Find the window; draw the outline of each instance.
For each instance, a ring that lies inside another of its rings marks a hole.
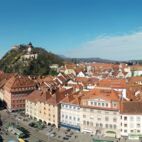
[[[86,121],[84,119],[83,124],[86,125]]]
[[[90,122],[90,126],[94,127],[93,126],[93,122]]]
[[[135,118],[138,120],[136,121],[140,121],[140,117]]]
[[[112,124],[111,124],[109,126],[112,130]]]
[[[96,123],[96,127],[100,126],[98,125],[100,124]]]
[[[124,133],[127,133],[127,130],[124,130]]]
[[[133,121],[135,119],[132,117],[130,117],[130,121]]]
[[[113,122],[117,122],[117,118],[113,118]]]
[[[100,127],[102,128],[103,126],[104,125],[100,123]]]
[[[98,103],[98,106],[100,106],[100,103]]]
[[[133,130],[129,131],[132,133],[133,133]]]
[[[69,119],[71,120],[72,118],[70,115]]]
[[[78,121],[80,121],[80,118],[78,118]]]
[[[62,118],[64,118],[64,115],[62,113]]]
[[[89,125],[89,121],[87,121],[87,125]]]
[[[113,105],[114,108],[117,106],[115,102]]]
[[[127,117],[125,115],[124,120],[127,120]]]
[[[93,105],[93,102],[91,102],[91,105]]]
[[[95,101],[94,103],[95,107],[97,104]]]
[[[114,123],[114,129],[118,128],[117,127]]]
[[[140,124],[137,124],[137,128],[140,128]]]
[[[108,107],[108,103],[106,103],[106,107]]]
[[[105,121],[109,121],[109,118],[107,117],[105,117]]]
[[[124,127],[127,127],[127,124],[124,124]]]
[[[134,124],[132,123],[130,123],[130,128],[134,128]]]
[[[105,127],[108,128],[108,124],[106,124]]]
[[[97,118],[98,121],[101,121],[101,118]]]
[[[137,130],[137,133],[140,133],[140,130]]]

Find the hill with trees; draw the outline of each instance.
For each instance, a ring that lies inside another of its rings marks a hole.
[[[0,61],[0,69],[7,73],[17,73],[25,75],[46,75],[50,73],[51,72],[50,65],[54,64],[63,65],[63,59],[60,57],[59,56],[47,51],[43,48],[38,47],[34,47],[30,42],[28,45],[24,45],[24,44],[14,46],[11,50],[6,53]]]

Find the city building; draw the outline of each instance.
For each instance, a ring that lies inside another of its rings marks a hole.
[[[80,131],[80,104],[81,96],[79,96],[79,92],[78,92],[74,94],[70,94],[65,97],[60,103],[61,103],[60,118],[60,126],[63,127],[64,127],[75,130]]]
[[[121,136],[126,137],[128,137],[130,139],[139,139],[142,135],[142,102],[138,101],[131,101],[129,102],[123,102],[121,105]]]
[[[81,123],[80,121],[81,132],[94,134],[98,134],[106,136],[108,136],[113,133],[114,135],[114,137],[120,137],[120,113],[119,109],[120,105],[119,106],[120,99],[119,92],[112,90],[94,89],[85,94],[81,99],[81,110],[80,108],[81,119],[80,117]]]
[[[53,94],[47,91],[37,90],[31,93],[26,100],[25,111],[26,115],[30,115],[28,116],[36,119],[49,124],[53,124],[58,128],[60,120],[60,104],[59,104],[62,99],[64,99],[64,98],[67,94],[72,92],[72,89],[64,90],[66,89],[59,89]]]
[[[25,108],[25,100],[30,93],[34,90],[36,89],[36,84],[26,76],[17,75],[13,75],[5,84],[3,88],[4,88],[4,101],[6,102],[8,111],[13,111],[24,110]]]

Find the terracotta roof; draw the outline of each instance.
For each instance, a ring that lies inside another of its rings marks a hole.
[[[27,101],[28,100],[32,102],[38,102],[38,101],[47,103],[52,105],[56,105],[60,103],[59,102],[63,99],[64,99],[67,94],[72,92],[72,89],[67,89],[69,90],[63,89],[58,90],[55,94],[52,94],[47,91],[45,91],[37,90],[33,92],[27,97]]]
[[[117,88],[126,88],[126,80],[124,79],[102,79],[104,80],[100,80],[98,84],[98,86],[103,87]]]
[[[47,103],[54,105],[60,104],[59,103],[63,98],[64,100],[64,97],[73,91],[72,87],[71,89],[67,89],[66,91],[66,89],[62,89],[58,90],[55,94],[51,95],[53,96],[51,97],[47,100]]]
[[[59,102],[63,103],[66,103],[71,104],[80,105],[80,103],[82,95],[79,94],[79,92],[77,92],[73,94],[72,93],[67,95],[64,99]]]
[[[16,89],[23,88],[31,87],[35,87],[35,85],[34,81],[29,79],[28,76],[14,75],[6,82],[6,83],[4,87],[4,89],[8,90],[9,91],[16,91]]]
[[[121,105],[121,113],[124,114],[142,114],[142,102],[138,101],[131,101],[127,102],[122,102]]]
[[[51,94],[49,92],[45,92],[40,90],[36,90],[34,91],[30,94],[28,95],[26,99],[33,102],[39,102],[37,101],[41,102],[44,102],[51,97]]]
[[[129,80],[129,83],[135,83],[142,82],[142,77],[140,76],[134,76],[136,77],[131,77],[127,80]]]
[[[100,98],[111,101],[119,101],[120,99],[120,95],[119,97],[120,94],[121,93],[113,90],[103,89],[93,89],[93,90],[86,92],[84,96],[83,95],[82,99],[91,99]]]
[[[6,83],[14,74],[10,73],[4,73],[0,75],[0,88],[4,88],[3,87]]]

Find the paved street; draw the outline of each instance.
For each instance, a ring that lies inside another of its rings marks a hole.
[[[20,115],[21,114],[15,113],[10,114],[5,111],[5,110],[0,112],[2,121],[3,122],[2,133],[2,137],[4,138],[4,142],[8,142],[8,140],[13,139],[13,140],[17,140],[17,139],[14,134],[13,136],[11,133],[5,131],[5,126],[9,123],[13,123],[13,122],[18,124],[22,127],[29,131],[30,133],[30,137],[26,139],[30,142],[36,142],[38,140],[42,140],[44,142],[92,142],[92,138],[96,137],[94,136],[89,135],[91,134],[83,134],[79,132],[71,131],[67,132],[66,130],[68,129],[60,128],[62,129],[52,128],[52,132],[48,132],[48,131],[50,127],[48,127],[42,130],[39,130],[35,128],[29,126],[28,124],[30,121],[27,122],[22,120],[23,119],[19,119]],[[112,140],[115,142],[139,142],[141,141],[128,140],[123,139],[119,140]],[[69,138],[68,140],[62,139],[67,136],[68,136],[69,134]],[[53,137],[50,136],[50,135],[55,133],[56,135]],[[110,140],[110,138],[103,138],[106,140]],[[99,139],[98,138],[98,137],[95,138]],[[7,136],[6,134],[7,132]]]
[[[23,121],[20,121],[16,123],[20,123],[20,126],[23,127],[30,132],[30,138],[28,139],[30,142],[34,142],[38,140],[41,140],[45,142],[52,142],[50,141],[55,142],[60,142],[56,140],[51,139],[53,140],[50,139],[44,134],[40,132],[35,129],[30,127],[31,126],[26,125],[23,123],[21,122]],[[7,124],[7,122],[11,122],[10,123],[14,122],[14,123],[16,122],[16,118],[13,117],[9,115],[9,114],[4,111],[2,111],[1,114],[1,118],[3,122],[3,125]],[[9,138],[9,135],[11,134],[5,135],[6,134],[2,135],[4,139],[4,142],[7,142]],[[10,138],[12,138],[16,140],[15,136],[10,136]]]

